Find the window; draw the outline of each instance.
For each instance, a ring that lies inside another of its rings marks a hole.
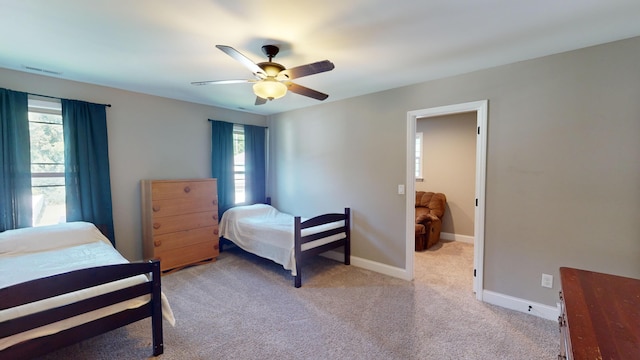
[[[417,181],[423,181],[423,165],[422,167],[423,161],[423,133],[421,132],[416,133],[415,160],[415,177]]]
[[[242,125],[234,124],[233,131],[234,161],[234,177],[235,199],[235,204],[239,204],[244,203],[246,199],[245,184],[245,143],[244,126]]]
[[[39,226],[65,222],[66,214],[65,199],[64,147],[61,107],[60,101],[35,99],[29,98],[28,109],[30,141],[33,212],[33,226]]]

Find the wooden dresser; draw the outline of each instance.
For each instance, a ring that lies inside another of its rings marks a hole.
[[[195,179],[191,180],[141,180],[143,252],[145,259],[156,258],[161,260],[161,271],[174,270],[198,263],[215,260],[219,253],[217,185],[216,179]]]
[[[571,268],[561,267],[560,272],[562,289],[560,293],[561,305],[561,313],[559,320],[561,339],[561,348],[559,359],[581,360],[586,359],[640,359],[640,280]]]

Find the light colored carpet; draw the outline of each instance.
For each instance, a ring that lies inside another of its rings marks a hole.
[[[479,302],[472,291],[473,246],[465,243],[443,241],[429,250],[416,254],[416,280],[408,282],[319,257],[303,268],[303,287],[296,290],[292,285],[292,277],[281,266],[235,249],[224,250],[217,262],[188,268],[163,277],[163,289],[170,300],[177,322],[174,328],[165,322],[164,333],[165,352],[159,359],[485,359],[556,359],[559,346],[557,323]],[[150,321],[145,320],[55,352],[41,359],[143,359],[151,356]]]

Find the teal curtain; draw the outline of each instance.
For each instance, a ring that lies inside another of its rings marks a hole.
[[[7,230],[32,226],[32,212],[30,144],[28,114],[28,93],[18,92],[0,88],[0,193],[1,197],[0,204],[0,232]]]
[[[230,208],[234,205],[235,200],[233,148],[233,124],[221,121],[211,120],[211,171],[212,177],[217,179],[218,197],[218,205],[219,217],[221,218],[223,212]]]
[[[266,128],[257,126],[248,125],[244,125],[245,147],[245,178],[246,200],[248,204],[259,203],[264,203],[266,199],[266,148],[265,144],[266,136]]]
[[[62,99],[62,111],[65,154],[65,177],[67,221],[85,221],[93,223],[99,227],[115,246],[115,240],[113,226],[112,201],[111,194],[106,115],[105,105],[96,104],[73,100]]]

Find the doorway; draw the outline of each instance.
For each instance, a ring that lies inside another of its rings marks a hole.
[[[406,211],[406,215],[413,212],[415,196],[410,196],[415,193],[415,149],[416,123],[418,119],[454,114],[474,112],[476,116],[477,133],[476,144],[475,198],[474,225],[474,255],[473,288],[477,299],[482,301],[484,244],[485,191],[486,185],[487,118],[488,114],[488,100],[479,101],[411,111],[407,112],[407,138]],[[414,262],[415,258],[414,251],[414,219],[407,215],[406,224],[406,270],[411,280],[414,278]]]

